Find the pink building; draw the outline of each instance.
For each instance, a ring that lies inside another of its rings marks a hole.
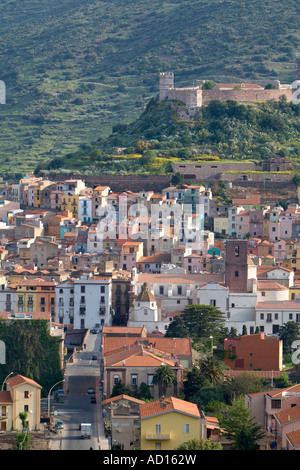
[[[237,229],[238,237],[242,238],[246,237],[247,234],[249,234],[249,227],[250,215],[250,211],[240,211],[237,215]]]
[[[290,427],[283,428],[288,420],[288,416],[290,416],[290,422],[294,424],[294,429],[300,429],[300,383],[286,388],[274,389],[251,394],[245,396],[245,401],[246,407],[251,409],[251,417],[262,426],[263,429],[274,434],[274,442],[276,438],[280,439],[280,433],[284,432],[284,435],[291,431]],[[280,445],[286,445],[286,439],[282,436],[282,442],[276,442]],[[277,376],[274,370],[274,378]],[[295,424],[297,420],[299,422]]]
[[[133,270],[132,269],[137,267],[137,263],[139,259],[143,256],[143,242],[125,242],[122,246],[120,257],[120,268],[129,271]]]
[[[209,271],[210,269],[210,265],[209,260],[211,256],[212,255],[202,256],[195,254],[190,254],[192,255],[185,256],[184,259],[184,270],[185,268],[187,273],[199,273],[203,271]]]
[[[250,210],[249,226],[249,230],[250,236],[254,238],[258,238],[263,237],[263,222],[264,218],[263,211],[259,210],[252,210],[251,212]]]
[[[286,254],[286,243],[284,240],[280,239],[278,241],[274,241],[274,256],[276,261],[276,265],[279,266],[281,266],[284,258]]]

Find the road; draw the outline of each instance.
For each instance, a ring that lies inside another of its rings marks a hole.
[[[65,376],[65,389],[67,394],[60,403],[54,403],[56,419],[64,422],[64,428],[61,434],[61,450],[89,450],[92,446],[93,450],[100,450],[99,433],[99,427],[103,426],[101,408],[99,386],[100,369],[99,368],[99,360],[92,360],[91,358],[93,353],[100,355],[101,334],[90,334],[86,344],[86,349],[76,355],[76,362],[66,365]],[[91,439],[81,439],[81,433],[78,426],[83,422],[92,424],[92,435]],[[97,404],[91,404],[91,395],[87,393],[89,387],[94,387]]]

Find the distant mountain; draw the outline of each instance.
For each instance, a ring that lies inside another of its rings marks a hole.
[[[294,53],[299,47],[299,0],[244,1],[238,0],[153,0],[149,2],[133,0],[8,0],[0,4],[1,31],[0,54],[0,79],[5,81],[7,93],[6,105],[0,105],[0,162],[3,176],[31,171],[39,162],[46,162],[74,151],[83,145],[109,135],[117,123],[129,123],[137,119],[149,101],[158,91],[158,72],[173,70],[177,86],[191,85],[195,79],[211,79],[224,82],[261,78],[274,78],[291,83],[295,77]]]

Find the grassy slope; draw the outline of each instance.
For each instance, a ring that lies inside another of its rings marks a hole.
[[[0,158],[2,173],[31,171],[40,160],[50,160],[77,149],[79,145],[110,134],[112,126],[118,122],[130,122],[139,116],[149,98],[157,93],[157,75],[159,71],[174,70],[177,85],[191,84],[193,79],[202,78],[226,81],[264,77],[277,78],[284,82],[291,82],[294,78],[293,52],[299,43],[298,19],[298,0],[247,1],[233,0],[183,0],[142,2],[135,0],[98,1],[94,0],[8,0],[0,4],[1,28],[0,57],[0,79],[5,80],[7,91],[7,104],[0,107]]]

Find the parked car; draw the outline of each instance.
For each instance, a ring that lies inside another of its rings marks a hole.
[[[92,358],[90,359],[94,360],[98,360],[98,355],[97,354],[93,354]]]
[[[56,423],[56,427],[59,429],[64,429],[64,423],[61,421],[57,421]]]
[[[97,397],[93,396],[91,398],[91,404],[96,404],[96,398]]]
[[[95,394],[95,389],[93,387],[89,387],[91,388],[88,388],[88,394]]]
[[[93,328],[91,331],[92,334],[96,334],[100,333],[100,329],[98,328]]]

